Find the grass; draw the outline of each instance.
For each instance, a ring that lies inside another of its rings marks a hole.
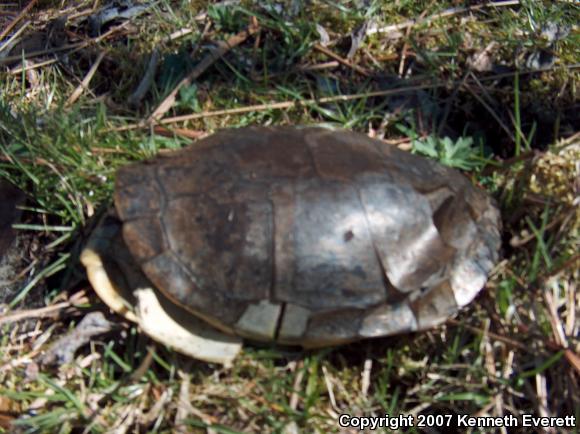
[[[11,63],[0,59],[0,175],[23,188],[31,199],[19,230],[28,237],[21,267],[30,266],[10,291],[0,314],[53,304],[82,293],[82,301],[52,317],[0,324],[0,432],[170,432],[179,424],[184,432],[339,432],[338,415],[520,415],[580,417],[578,262],[579,231],[577,165],[580,158],[577,111],[579,7],[571,2],[524,1],[457,9],[457,2],[392,1],[292,2],[303,6],[279,8],[280,3],[243,1],[237,6],[210,5],[201,1],[159,0],[143,15],[107,24],[104,37],[52,62],[52,53],[27,59],[27,71],[22,71],[22,50]],[[190,136],[226,127],[309,123],[340,126],[373,135],[395,146],[421,153],[461,169],[498,199],[503,214],[503,256],[481,296],[456,318],[429,332],[370,341],[311,352],[248,346],[231,369],[192,361],[151,342],[130,325],[112,316],[121,329],[94,339],[78,353],[72,365],[42,368],[36,356],[92,310],[106,310],[93,294],[75,257],[97,213],[109,204],[116,169],[126,163],[187,145]],[[164,124],[164,130],[138,127],[185,75],[193,71],[216,41],[223,41],[248,28],[253,16],[261,29],[211,65],[193,84],[182,88],[164,117],[198,114],[194,120]],[[22,35],[47,34],[51,20],[67,14],[65,44],[91,40],[84,18],[95,2],[41,1],[33,10],[35,19]],[[159,50],[160,61],[150,89],[137,106],[127,102],[145,74],[153,48]],[[106,54],[87,86],[73,104],[66,103],[102,51]],[[21,10],[18,1],[0,5],[0,33]],[[350,34],[366,22],[371,29],[349,60]],[[531,73],[525,63],[539,52],[552,61],[543,71]],[[340,62],[319,49],[320,33],[315,24],[324,27],[331,42],[326,48],[341,58]],[[489,71],[469,69],[473,56],[486,56]],[[384,96],[381,91],[425,84],[426,88]],[[546,31],[557,22],[557,38]],[[344,101],[337,97],[355,94],[362,96]],[[417,426],[405,432],[427,432]],[[469,432],[493,432],[477,427]],[[258,105],[262,108],[228,112]]]

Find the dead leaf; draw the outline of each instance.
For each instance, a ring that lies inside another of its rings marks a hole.
[[[356,53],[358,49],[362,44],[366,35],[369,24],[369,20],[363,22],[360,26],[351,33],[351,46],[349,51],[347,55],[347,59],[352,59]]]
[[[102,312],[93,312],[86,315],[77,326],[76,328],[55,342],[45,354],[41,357],[41,363],[46,365],[55,364],[63,364],[72,362],[75,352],[81,347],[89,342],[93,336],[99,335],[111,331],[114,325],[106,319]]]
[[[328,46],[329,42],[330,42],[330,38],[327,31],[326,30],[322,25],[318,24],[316,24],[316,29],[319,34],[320,38],[319,44],[324,47]]]
[[[114,21],[126,21],[139,16],[153,6],[153,4],[143,5],[134,5],[131,0],[121,0],[110,6],[105,7],[99,10],[96,14],[92,15],[87,19],[89,26],[89,34],[94,37],[100,35],[104,26]]]

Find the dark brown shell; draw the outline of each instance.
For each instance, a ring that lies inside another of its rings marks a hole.
[[[353,132],[329,129],[280,127],[276,128],[249,128],[221,131],[180,151],[122,168],[117,175],[115,205],[123,226],[124,240],[149,279],[171,299],[223,330],[252,338],[315,346],[427,328],[441,322],[471,300],[484,285],[499,250],[499,214],[489,197],[456,171]]]

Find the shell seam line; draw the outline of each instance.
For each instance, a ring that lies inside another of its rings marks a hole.
[[[166,213],[167,205],[167,193],[162,184],[158,172],[158,168],[153,171],[155,181],[160,191],[161,195],[160,207],[159,214],[159,219],[161,222],[161,227],[164,240],[167,246],[165,252],[169,252],[170,256],[174,259],[182,271],[190,278],[194,285],[195,285],[199,288],[200,285],[195,277],[188,268],[174,252],[171,247],[166,229],[164,222],[164,217]]]
[[[270,197],[270,201],[272,209],[271,218],[271,244],[270,248],[271,260],[271,279],[269,291],[269,297],[271,302],[275,302],[275,291],[277,274],[276,273],[276,208],[274,200]],[[270,191],[270,195],[271,197],[271,189]]]
[[[381,257],[375,241],[374,237],[368,217],[366,208],[364,205],[360,192],[357,187],[356,183],[353,182],[353,189],[354,189],[366,222],[367,228],[373,249],[376,259],[381,271],[381,275],[384,287],[385,295],[385,301],[393,294],[389,294],[389,288],[397,288],[389,281],[386,268],[381,259]]]
[[[278,316],[276,324],[273,339],[274,337],[274,341],[278,341],[284,317],[287,304],[286,302],[282,302],[281,304],[281,308]]]

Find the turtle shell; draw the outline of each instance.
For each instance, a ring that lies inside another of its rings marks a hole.
[[[252,128],[224,130],[179,151],[119,169],[114,202],[123,226],[123,236],[129,250],[150,281],[170,299],[223,331],[254,339],[309,346],[319,346],[428,328],[440,323],[472,300],[482,287],[497,257],[500,243],[499,214],[492,200],[459,172],[353,132],[307,127]]]

